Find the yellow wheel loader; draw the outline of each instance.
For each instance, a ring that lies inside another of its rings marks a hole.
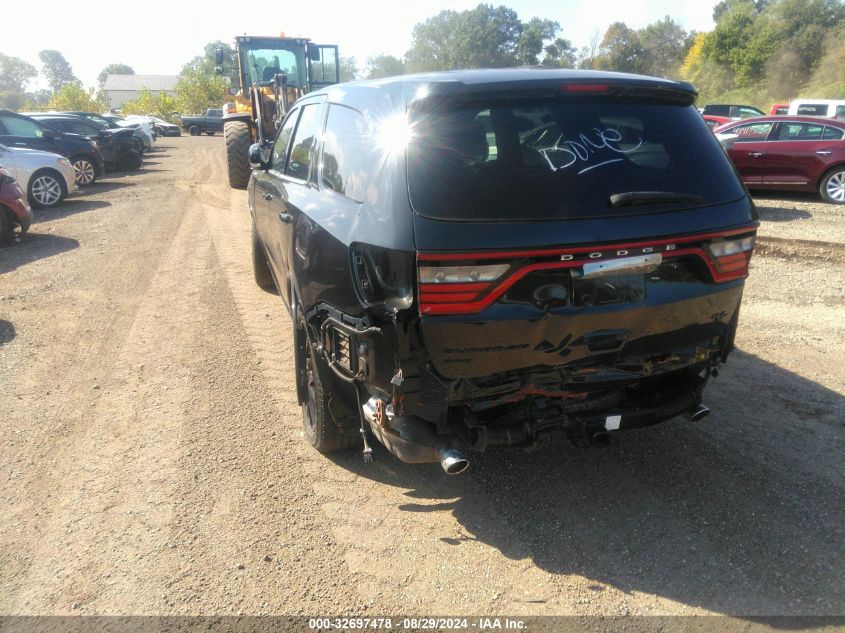
[[[291,105],[305,93],[339,82],[338,49],[336,45],[318,45],[305,38],[237,36],[235,42],[239,81],[223,110],[223,127],[230,186],[240,189],[246,188],[250,174],[248,152],[251,144],[259,143],[266,147],[272,144],[278,127]],[[224,54],[222,49],[217,49],[215,62],[220,73]]]

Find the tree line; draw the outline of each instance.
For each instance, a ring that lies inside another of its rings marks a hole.
[[[531,66],[609,70],[688,80],[696,86],[703,101],[740,101],[761,106],[800,97],[845,98],[845,6],[841,0],[723,0],[713,7],[714,29],[708,32],[687,31],[669,15],[637,30],[620,21],[612,24],[601,34],[596,29],[585,46],[576,49],[558,21],[536,17],[523,21],[511,7],[482,4],[465,11],[445,10],[415,25],[408,50],[401,58],[386,53],[370,57],[361,68],[354,57],[340,57],[340,81],[372,79],[413,72],[490,67]],[[61,109],[87,109],[105,104],[94,89],[85,90],[60,52],[46,49],[39,54],[42,64],[40,72],[50,89],[26,93],[26,85],[39,74],[36,68],[26,61],[0,53],[0,107],[39,109],[71,103],[75,106]],[[184,65],[176,99],[143,91],[127,110],[161,114],[174,111],[197,112],[222,103],[229,86],[237,86],[238,78],[231,45],[215,40]],[[133,74],[133,69],[125,64],[109,64],[98,77],[100,89],[108,73]],[[214,51],[224,49],[223,74],[215,73]]]
[[[409,72],[524,65],[608,70],[643,74],[691,81],[699,91],[701,101],[741,101],[762,106],[801,97],[845,98],[845,8],[841,0],[722,0],[713,8],[714,29],[708,32],[687,31],[669,15],[637,30],[620,21],[612,24],[602,33],[594,32],[587,45],[577,49],[563,36],[561,26],[556,21],[534,18],[524,23],[511,8],[481,4],[467,11],[443,11],[415,26],[409,48],[402,58],[384,54],[369,58],[362,72],[357,70],[354,59],[350,66],[356,69],[348,79],[377,78]]]

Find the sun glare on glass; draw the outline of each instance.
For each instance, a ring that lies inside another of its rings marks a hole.
[[[389,157],[396,157],[402,155],[413,137],[413,129],[411,124],[404,112],[390,116],[378,123],[377,140],[379,149]]]

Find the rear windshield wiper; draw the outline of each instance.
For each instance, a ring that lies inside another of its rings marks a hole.
[[[634,191],[630,192],[612,194],[609,199],[610,205],[614,207],[658,203],[673,203],[677,202],[686,203],[696,203],[701,201],[701,197],[689,194],[671,192],[653,191]]]

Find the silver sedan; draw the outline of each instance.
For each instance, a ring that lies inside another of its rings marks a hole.
[[[24,148],[11,148],[0,144],[0,164],[6,167],[26,194],[31,205],[35,208],[48,208],[56,206],[70,193],[77,191],[73,167],[67,159],[57,154]]]

